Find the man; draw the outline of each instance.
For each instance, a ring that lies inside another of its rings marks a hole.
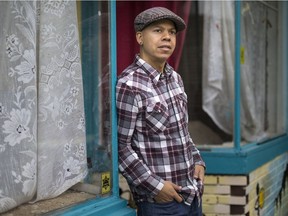
[[[144,11],[135,18],[134,25],[137,41],[140,46],[140,54],[136,55],[135,61],[123,71],[118,80],[116,89],[117,99],[118,125],[119,151],[119,168],[129,185],[138,208],[138,215],[142,216],[173,215],[202,215],[201,198],[203,191],[203,186],[205,165],[188,132],[187,96],[184,91],[182,79],[167,62],[175,49],[177,32],[184,30],[186,25],[182,18],[165,8],[155,7]]]

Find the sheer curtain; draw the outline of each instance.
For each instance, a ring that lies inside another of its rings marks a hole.
[[[203,1],[204,7],[203,54],[203,74],[202,78],[203,86],[203,108],[210,116],[217,125],[224,131],[230,135],[233,131],[233,114],[234,92],[234,34],[235,36],[234,27],[234,3],[230,1],[212,2],[214,1]]]
[[[76,10],[76,1],[34,1],[0,1],[0,12],[1,27],[0,36],[0,123],[1,127],[0,140],[0,213],[6,211],[26,202],[56,197],[75,184],[84,179],[87,172],[85,130],[82,78]]]
[[[242,6],[241,44],[245,52],[245,59],[241,67],[241,105],[242,113],[241,117],[242,131],[242,136],[246,138],[249,141],[258,141],[264,139],[268,136],[265,126],[266,122],[266,99],[267,95],[266,84],[267,83],[266,76],[267,76],[266,71],[267,61],[266,40],[266,24],[265,20],[267,20],[265,7],[261,4],[257,2],[243,2]]]
[[[228,1],[216,2],[210,1],[204,1],[204,30],[203,53],[203,108],[220,128],[228,134],[233,134],[233,116],[234,94],[234,54],[235,50],[234,43],[235,28],[234,1]],[[243,2],[241,28],[241,45],[245,51],[245,61],[241,65],[241,137],[247,141],[256,141],[267,137],[264,126],[265,116],[265,33],[265,23],[262,21],[266,18],[262,7],[261,9],[257,3],[251,3]]]

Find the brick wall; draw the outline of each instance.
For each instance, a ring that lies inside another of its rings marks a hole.
[[[236,215],[255,216],[259,215],[268,216],[288,216],[288,153],[285,153],[253,171],[247,175],[242,175],[238,176],[234,175],[206,175],[205,180],[205,191],[203,197],[203,212],[206,216],[227,215]]]

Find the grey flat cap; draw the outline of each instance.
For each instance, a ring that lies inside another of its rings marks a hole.
[[[134,21],[134,28],[136,32],[141,31],[150,24],[156,21],[162,20],[163,19],[167,19],[172,21],[173,22],[174,22],[177,32],[184,30],[186,27],[186,25],[183,19],[168,9],[163,7],[154,7],[144,11],[137,15]]]

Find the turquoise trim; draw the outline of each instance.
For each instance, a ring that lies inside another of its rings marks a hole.
[[[116,103],[115,105],[116,99],[116,92],[115,85],[116,87],[117,69],[117,55],[116,28],[116,1],[112,0],[110,4],[111,8],[110,15],[110,21],[111,19],[110,27],[111,25],[110,32],[111,44],[110,48],[111,58],[110,56],[111,64],[111,100],[112,98],[111,105],[111,114],[112,128],[111,126],[112,134],[112,157],[113,177],[113,192],[112,190],[113,195],[118,196],[119,196],[119,183],[118,162],[118,147],[117,126],[117,122]]]
[[[278,156],[288,151],[288,135],[284,135],[271,140],[266,142],[255,144],[248,144],[242,147],[241,151],[232,148],[228,149],[228,148],[223,149],[219,148],[215,149],[209,149],[209,151],[201,150],[201,154],[206,164],[206,174],[215,174],[219,175],[223,174],[230,174],[241,175],[248,174],[252,171],[268,162],[272,160]]]
[[[127,207],[127,202],[118,198],[114,196],[106,198],[95,198],[73,206],[48,213],[43,215],[44,216],[96,216],[98,215],[103,216],[134,216],[136,215],[135,210]]]
[[[235,92],[234,101],[234,135],[233,139],[234,143],[234,148],[238,151],[242,150],[241,149],[240,142],[241,144],[241,126],[240,128],[241,122],[240,118],[241,114],[241,110],[240,106],[241,100],[241,92],[240,94],[241,88],[241,74],[240,57],[241,37],[241,1],[236,1],[235,4],[235,68],[234,89],[234,94]]]

